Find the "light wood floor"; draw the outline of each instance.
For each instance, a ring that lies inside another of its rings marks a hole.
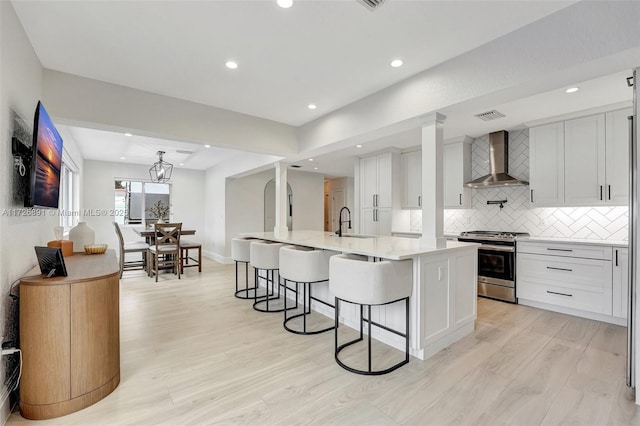
[[[338,367],[333,358],[333,333],[303,337],[283,331],[281,314],[255,313],[250,303],[233,297],[234,267],[206,260],[202,274],[189,269],[180,281],[170,274],[161,274],[158,283],[137,272],[127,272],[121,282],[121,384],[110,396],[88,408],[61,418],[36,423],[42,425],[157,425],[246,424],[447,425],[639,425],[639,413],[624,382],[625,328],[521,306],[479,299],[476,332],[425,361],[412,358],[409,364],[386,376],[367,377],[351,374]],[[16,412],[10,417],[8,424],[29,423]]]

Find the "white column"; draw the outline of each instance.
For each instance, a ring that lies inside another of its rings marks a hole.
[[[446,117],[437,112],[421,118],[422,130],[422,236],[420,240],[420,246],[427,247],[442,248],[446,246],[446,241],[443,234],[443,147],[443,124]]]
[[[275,214],[275,221],[274,234],[285,234],[289,231],[287,225],[287,196],[288,198],[287,189],[288,185],[287,178],[287,165],[278,161],[275,167],[275,207],[276,205]]]

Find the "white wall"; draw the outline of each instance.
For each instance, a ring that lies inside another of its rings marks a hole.
[[[149,181],[148,166],[86,160],[84,166],[84,172],[83,176],[84,186],[83,203],[80,210],[103,211],[114,210],[114,179],[121,178]],[[190,236],[189,240],[201,242],[205,242],[205,205],[203,195],[205,190],[204,179],[204,172],[174,168],[171,183],[171,220],[182,222],[184,229],[196,229],[196,236]],[[114,216],[100,214],[93,216],[85,216],[81,218],[94,230],[96,243],[105,243],[114,248],[119,246],[113,225]],[[124,226],[123,233],[125,240],[132,240],[141,239],[131,230]]]
[[[226,249],[224,256],[230,256],[230,242],[232,238],[243,232],[264,231],[264,189],[267,182],[275,177],[275,171],[274,169],[239,178],[228,178],[226,186]],[[288,169],[288,182],[292,189],[293,197],[293,219],[292,230],[323,230],[324,216],[324,178],[322,174],[303,172]]]
[[[3,338],[7,335],[8,315],[7,308],[10,304],[9,291],[12,283],[23,275],[37,263],[33,247],[37,245],[42,245],[53,238],[53,228],[58,222],[57,216],[50,216],[48,210],[40,210],[45,216],[28,217],[24,216],[12,216],[6,212],[14,208],[21,212],[37,212],[33,209],[23,209],[21,204],[16,205],[13,201],[13,181],[14,171],[11,150],[11,139],[14,128],[12,117],[13,112],[17,113],[27,124],[32,125],[37,101],[42,97],[42,68],[10,3],[3,0],[0,5],[0,156],[2,163],[0,175],[0,206],[3,212],[0,218],[0,296],[0,317],[3,321],[0,333]],[[3,385],[0,394],[0,422],[4,423],[9,414],[6,390]],[[5,360],[0,365],[0,377],[5,378]]]

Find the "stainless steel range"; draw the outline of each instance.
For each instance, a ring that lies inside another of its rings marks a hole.
[[[513,303],[517,303],[516,294],[516,242],[518,238],[528,237],[529,233],[492,231],[471,231],[462,232],[458,238],[459,241],[474,242],[482,244],[478,250],[478,295]]]

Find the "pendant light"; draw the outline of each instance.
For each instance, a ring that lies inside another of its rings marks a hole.
[[[153,182],[157,182],[161,183],[168,182],[171,177],[173,166],[174,165],[163,160],[164,151],[158,151],[157,154],[159,157],[159,161],[155,162],[149,170],[150,177]]]

